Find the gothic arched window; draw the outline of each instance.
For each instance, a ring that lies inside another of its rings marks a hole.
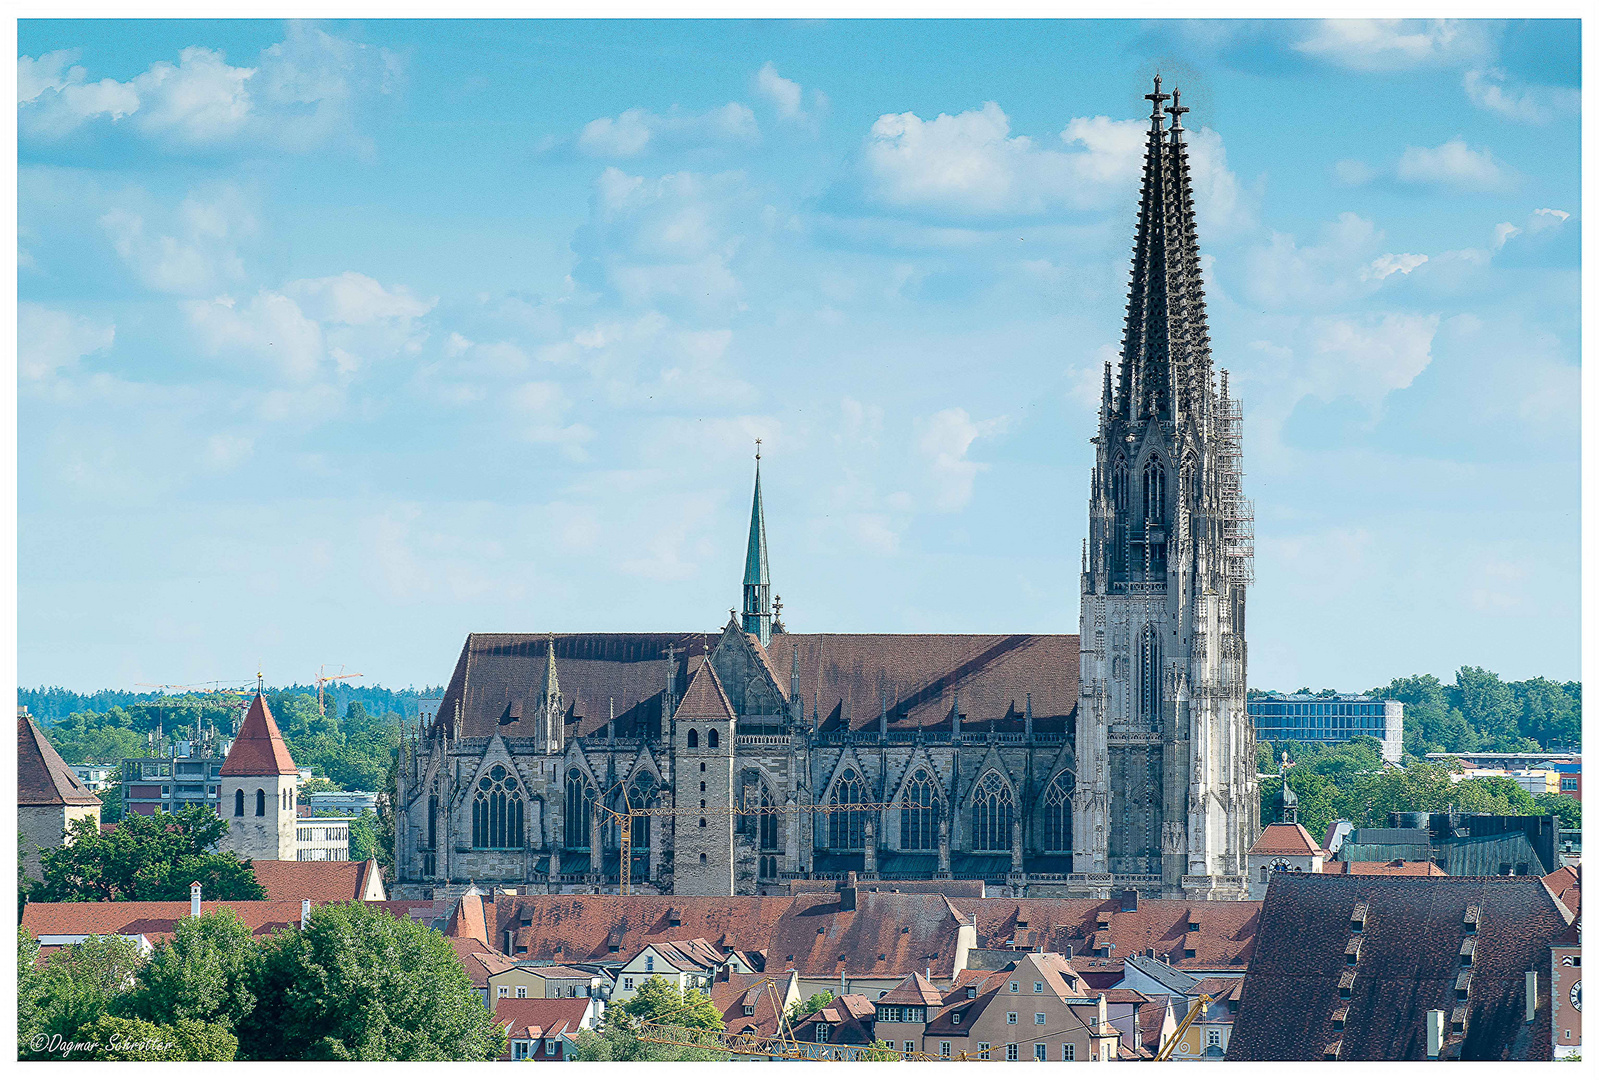
[[[1113,508],[1119,514],[1125,512],[1128,508],[1128,469],[1125,459],[1119,456],[1115,460],[1112,467],[1112,496]]]
[[[234,817],[243,817],[245,810],[245,800],[243,788],[235,791],[234,808]]]
[[[925,769],[918,769],[905,786],[901,816],[900,849],[908,851],[931,850],[937,848],[937,827],[940,805],[939,790]]]
[[[978,785],[972,800],[972,818],[973,826],[972,851],[1002,851],[1010,849],[1014,810],[1014,804],[1009,788],[996,773],[990,771]]]
[[[1046,791],[1043,803],[1043,849],[1048,852],[1059,853],[1072,851],[1072,830],[1070,797],[1065,788],[1062,776],[1057,776]]]
[[[1159,629],[1151,623],[1143,630],[1139,640],[1139,714],[1142,719],[1151,722],[1158,722],[1161,716],[1162,681],[1161,670],[1161,655]]]
[[[758,816],[759,848],[765,852],[779,849],[778,821],[775,810],[776,804],[772,795],[763,785],[760,803],[763,812]]]
[[[431,850],[436,848],[437,838],[438,795],[430,795],[428,801],[427,847]]]
[[[866,811],[856,810],[836,810],[829,813],[828,830],[828,847],[834,850],[859,850],[864,848],[865,837]],[[834,785],[828,805],[838,806],[864,802],[864,787],[858,774],[852,769],[846,769]]]
[[[1200,501],[1200,481],[1197,457],[1191,452],[1185,456],[1182,472],[1182,490],[1184,500],[1189,507],[1197,509]]]
[[[256,799],[255,816],[263,818],[266,814],[266,797],[263,789],[258,789],[256,793]]]
[[[687,739],[687,747],[691,749],[698,748],[699,742],[698,734],[697,730],[692,728],[688,730]]]
[[[589,825],[594,795],[580,770],[573,768],[568,773],[566,784],[565,847],[572,850],[587,850],[590,846]]]
[[[496,764],[478,782],[473,801],[473,847],[479,849],[513,848],[522,846],[524,835],[524,803],[518,779],[501,764]]]
[[[1143,473],[1144,520],[1150,524],[1164,522],[1165,494],[1165,469],[1159,456],[1152,456],[1146,464]]]
[[[634,809],[648,808],[656,804],[657,798],[657,783],[654,777],[648,774],[642,774],[629,786],[628,803]],[[630,844],[635,852],[645,851],[649,848],[651,841],[651,817],[646,815],[631,818],[630,835]]]
[[[707,746],[710,748],[718,748],[719,744],[719,736],[717,728],[710,728],[707,734]]]

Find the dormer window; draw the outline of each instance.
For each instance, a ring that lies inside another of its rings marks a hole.
[[[1188,924],[1188,930],[1191,932],[1200,930],[1200,924],[1196,921],[1190,921]]]
[[[966,995],[969,1000],[974,999],[977,995],[977,987],[974,985],[968,985],[966,989]]]

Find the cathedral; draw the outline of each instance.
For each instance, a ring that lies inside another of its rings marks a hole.
[[[1107,363],[1089,494],[1078,635],[872,634],[789,633],[770,579],[758,456],[740,608],[718,632],[469,634],[438,708],[402,746],[396,782],[396,896],[414,898],[498,885],[530,893],[617,891],[709,896],[785,892],[794,879],[985,880],[991,895],[1105,897],[1130,888],[1152,898],[1245,899],[1245,856],[1259,830],[1254,735],[1246,710],[1245,590],[1252,574],[1252,510],[1241,494],[1240,419],[1223,371],[1212,371],[1181,103],[1154,86],[1122,352],[1115,370]]]

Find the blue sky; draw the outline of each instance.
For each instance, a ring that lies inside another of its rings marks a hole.
[[[716,629],[738,601],[755,437],[761,437],[773,582],[791,630],[1073,632],[1100,367],[1119,339],[1150,74],[1185,91],[1215,356],[1245,404],[1245,480],[1257,512],[1257,579],[1249,600],[1252,686],[1363,689],[1398,675],[1481,663],[1508,676],[1579,677],[1579,28],[1572,22],[362,23],[30,21],[19,25],[19,681],[78,687],[215,680],[302,681],[325,661],[391,684],[441,682],[469,631]]]

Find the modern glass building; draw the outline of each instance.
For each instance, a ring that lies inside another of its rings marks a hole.
[[[1331,696],[1271,694],[1250,699],[1247,704],[1248,713],[1255,726],[1257,740],[1275,743],[1286,741],[1332,743],[1347,741],[1364,734],[1382,742],[1382,758],[1397,764],[1402,754],[1403,704],[1363,695],[1341,694]]]

